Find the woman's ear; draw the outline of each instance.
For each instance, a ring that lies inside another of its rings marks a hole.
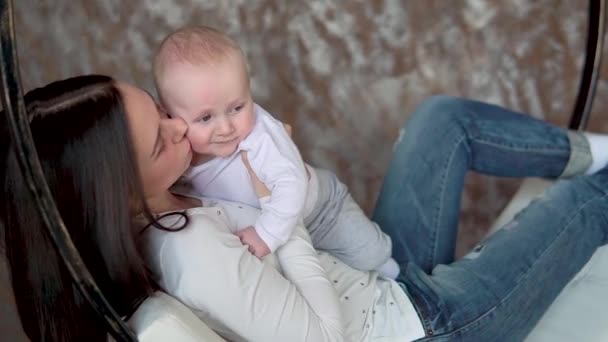
[[[131,195],[128,202],[129,204],[129,214],[130,214],[132,218],[140,214],[144,211],[144,206],[142,202],[143,199],[136,199]]]

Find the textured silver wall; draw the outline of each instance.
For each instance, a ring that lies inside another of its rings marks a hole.
[[[170,31],[185,24],[207,24],[226,31],[240,42],[249,59],[255,97],[258,102],[295,127],[295,138],[306,159],[314,164],[335,170],[350,187],[356,199],[369,211],[372,207],[400,125],[424,97],[433,94],[458,95],[501,104],[562,125],[567,122],[577,88],[586,31],[587,0],[347,0],[318,0],[300,1],[266,0],[169,1],[153,0],[52,1],[18,0],[16,4],[21,68],[27,90],[53,80],[84,73],[106,73],[153,91],[150,62],[158,42]],[[458,249],[461,254],[485,233],[485,229],[516,187],[517,182],[472,175],[467,181],[467,189],[463,197],[462,238]],[[0,266],[0,334],[11,341],[20,341],[5,270]],[[608,132],[608,87],[604,68],[599,85],[591,126],[592,130]]]
[[[153,0],[55,1],[19,0],[17,4],[17,21],[22,72],[27,89],[64,77],[91,72],[106,73],[153,91],[150,62],[158,43],[170,31],[185,24],[207,24],[228,32],[240,43],[248,56],[256,100],[283,120],[295,125],[295,138],[307,161],[334,170],[350,187],[356,199],[369,211],[372,207],[400,125],[424,97],[439,93],[469,97],[504,105],[559,124],[566,124],[575,97],[586,34],[587,0],[425,0],[413,1],[398,0],[350,1],[334,0],[288,1],[279,0],[167,1]],[[463,242],[459,248],[460,252],[478,238],[517,185],[516,181],[502,181],[471,175],[463,199]],[[606,71],[600,81],[592,125],[597,130],[608,131]]]

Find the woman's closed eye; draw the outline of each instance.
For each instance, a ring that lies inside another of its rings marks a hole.
[[[161,118],[171,118],[171,115],[161,106],[157,104],[157,106],[156,104],[157,110]]]
[[[164,139],[161,139],[160,145],[158,149],[157,156],[158,158],[164,151],[165,153],[166,147],[166,143],[165,145]]]
[[[159,127],[151,156],[153,160],[157,159],[166,149],[166,145],[165,140],[163,136],[162,129],[163,128],[159,126]]]
[[[164,135],[163,137],[162,129],[159,129],[157,140],[155,144],[155,149],[154,147],[155,152],[152,159],[156,159],[160,157],[166,150],[166,143]]]

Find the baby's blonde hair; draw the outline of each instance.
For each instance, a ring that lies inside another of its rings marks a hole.
[[[170,65],[174,63],[189,63],[195,65],[199,65],[219,63],[225,58],[235,56],[243,57],[243,53],[237,44],[228,36],[213,28],[205,26],[189,26],[177,30],[166,37],[162,42],[154,59],[154,76],[157,87],[165,69]]]

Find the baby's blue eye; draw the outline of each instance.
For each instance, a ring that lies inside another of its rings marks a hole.
[[[199,120],[199,121],[206,122],[210,120],[211,119],[211,115],[206,115],[202,117]]]
[[[241,111],[243,109],[244,105],[240,105],[236,107],[235,107],[234,111],[237,112]]]

